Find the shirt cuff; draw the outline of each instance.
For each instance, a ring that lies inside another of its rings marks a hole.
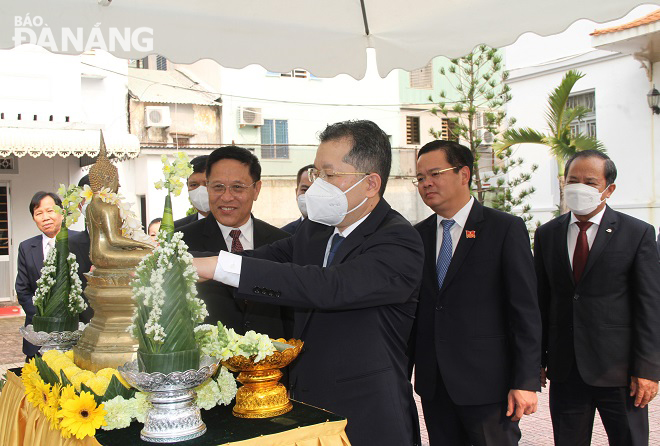
[[[240,281],[240,277],[242,262],[242,257],[238,255],[230,253],[226,251],[220,251],[216,267],[213,278],[214,280],[236,288],[238,287]]]

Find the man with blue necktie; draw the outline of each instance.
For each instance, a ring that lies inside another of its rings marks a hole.
[[[538,366],[541,360],[541,318],[537,301],[535,273],[527,229],[522,219],[483,206],[471,196],[470,189],[474,159],[468,148],[455,142],[437,140],[427,144],[419,150],[415,183],[423,200],[435,213],[416,226],[425,247],[425,261],[414,336],[415,390],[420,395],[431,446],[490,446],[517,445],[521,435],[517,422],[521,417],[535,412],[537,403],[536,391],[540,390]]]

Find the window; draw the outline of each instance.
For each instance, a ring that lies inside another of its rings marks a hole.
[[[314,78],[308,71],[300,69],[296,69],[289,72],[280,73],[276,72],[267,71],[267,76],[272,77],[300,78],[301,79]]]
[[[595,138],[597,137],[596,124],[595,91],[591,91],[570,96],[567,101],[566,108],[574,108],[577,106],[582,106],[590,110],[583,118],[582,120],[574,120],[570,125],[571,133],[574,134],[580,133]]]
[[[453,132],[456,126],[456,123],[452,121],[448,118],[442,118],[441,139],[449,141],[454,141],[458,142],[458,135]]]
[[[156,60],[156,68],[157,70],[166,71],[167,69],[167,60],[164,56],[157,55]]]
[[[416,89],[433,89],[432,64],[432,60],[424,68],[411,71],[410,74],[410,87]]]
[[[420,144],[420,118],[415,116],[406,116],[406,144]]]
[[[6,183],[2,183],[0,186],[0,256],[9,256],[9,208],[8,203],[9,193],[9,189]]]
[[[0,174],[18,173],[17,159],[13,156],[0,159]]]
[[[262,146],[261,151],[261,159],[289,159],[288,132],[288,120],[279,120],[265,119],[262,127],[261,128],[261,142]]]

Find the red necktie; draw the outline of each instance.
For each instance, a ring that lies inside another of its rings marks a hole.
[[[241,233],[240,229],[235,229],[231,231],[230,230],[230,235],[232,238],[231,253],[239,253],[243,251],[244,251],[244,249],[241,243],[239,238],[241,234]]]
[[[573,269],[574,279],[576,284],[579,282],[585,267],[589,253],[589,246],[586,233],[587,229],[594,223],[591,222],[577,222],[577,224],[579,231],[573,257]]]

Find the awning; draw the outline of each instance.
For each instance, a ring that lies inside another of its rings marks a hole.
[[[56,129],[22,128],[12,127],[0,127],[0,157],[16,156],[21,157],[28,155],[35,157],[43,155],[50,157],[57,155],[62,157],[75,156],[80,158],[86,155],[90,157],[96,157],[99,152],[100,130]],[[126,134],[103,133],[108,154],[121,158],[134,158],[138,156],[140,149],[139,139],[134,135]]]
[[[21,43],[36,44],[57,53],[76,54],[95,48],[106,50],[119,57],[137,59],[153,54],[160,54],[177,63],[192,63],[200,59],[211,58],[224,67],[241,68],[255,62],[274,72],[287,72],[297,68],[304,69],[319,77],[330,77],[343,72],[362,79],[367,66],[366,48],[375,48],[379,74],[383,77],[396,68],[411,70],[423,67],[435,56],[459,57],[469,52],[478,44],[500,47],[513,43],[521,34],[529,31],[544,35],[561,32],[578,19],[585,18],[600,22],[618,19],[640,4],[649,3],[658,4],[658,0],[505,0],[290,0],[284,1],[262,0],[115,0],[7,0],[0,3],[0,48],[12,48]]]

